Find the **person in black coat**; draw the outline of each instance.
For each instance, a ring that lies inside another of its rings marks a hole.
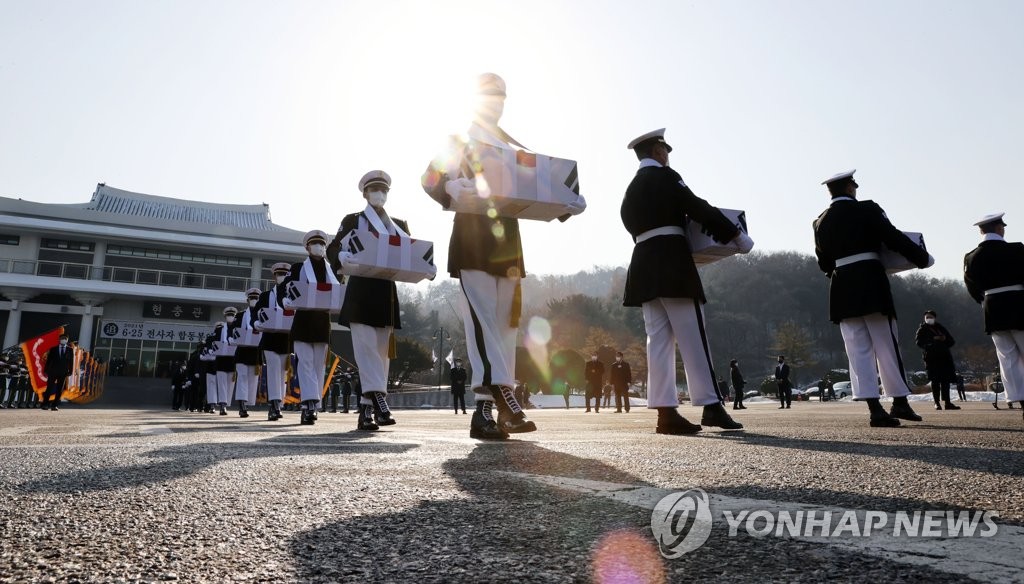
[[[696,195],[669,164],[670,145],[665,141],[663,128],[637,137],[628,146],[639,159],[639,169],[627,188],[620,210],[622,223],[635,242],[626,280],[623,306],[642,307],[648,342],[648,407],[658,410],[657,432],[664,434],[692,434],[701,431],[700,425],[690,423],[678,413],[675,349],[678,344],[692,405],[703,406],[702,424],[740,430],[743,426],[732,419],[722,406],[707,337],[703,309],[706,299],[685,229],[690,221],[695,221],[719,243],[735,245],[738,252],[748,253],[754,242],[718,209]]]
[[[47,386],[43,396],[41,409],[50,409],[57,412],[67,378],[72,372],[74,365],[74,349],[68,345],[68,335],[61,333],[58,345],[50,348],[47,353],[44,371],[47,377]]]
[[[975,223],[983,235],[983,241],[964,257],[964,280],[971,297],[983,306],[985,330],[991,337],[996,350],[1007,401],[1011,404],[1016,401],[1024,405],[1024,245],[1020,242],[1008,242],[1004,239],[1005,231],[1004,213],[997,213],[983,218]]]
[[[187,385],[189,381],[186,363],[182,362],[175,362],[172,367],[171,377],[172,399],[172,410],[179,411],[185,399],[187,391]]]
[[[466,332],[467,350],[473,374],[471,383],[478,409],[471,420],[470,436],[475,438],[502,440],[509,434],[536,431],[536,425],[526,417],[514,396],[515,349],[521,306],[521,279],[526,276],[518,220],[513,217],[493,216],[459,212],[455,214],[449,247],[448,270],[452,278],[458,278],[464,295],[463,320]],[[432,162],[420,180],[424,191],[447,210],[460,198],[478,196],[470,153],[476,143],[508,149],[512,147],[525,148],[498,126],[504,107],[507,86],[501,76],[486,72],[478,78],[478,105],[475,119],[466,133],[469,141],[452,136],[447,155]],[[584,212],[586,201],[577,194],[577,199],[566,207],[564,218]],[[498,420],[493,419],[492,411],[496,404],[499,412]]]
[[[609,381],[613,387],[615,397],[616,413],[622,412],[624,406],[626,414],[630,411],[629,392],[629,387],[632,382],[632,378],[630,366],[628,362],[624,361],[622,352],[617,352],[615,362],[611,365],[609,375]]]
[[[322,396],[326,370],[326,359],[331,330],[329,311],[298,309],[293,320],[290,334],[297,363],[297,374],[300,390],[301,412],[300,425],[314,425],[317,418],[316,413]],[[319,229],[304,234],[303,243],[309,255],[305,260],[292,265],[288,280],[294,282],[319,283],[341,285],[326,258],[328,235]],[[287,298],[282,300],[284,308],[292,308],[291,300]]]
[[[454,364],[450,371],[450,377],[451,391],[453,398],[453,407],[457,415],[461,407],[462,414],[466,414],[465,396],[466,392],[467,373],[462,363],[461,359],[455,359]]]
[[[945,403],[947,411],[961,409],[950,401],[950,385],[956,381],[956,368],[950,349],[955,343],[954,338],[944,326],[937,322],[937,313],[931,309],[924,313],[924,321],[919,327],[915,336],[915,342],[923,351],[923,358],[931,387],[936,410],[941,410],[940,397]]]
[[[780,402],[780,409],[790,408],[792,399],[792,386],[789,378],[790,374],[790,367],[785,361],[785,357],[781,355],[778,358],[778,363],[775,369],[774,376],[777,385]]]
[[[734,392],[734,396],[733,409],[746,409],[743,403],[743,390],[746,384],[741,372],[740,371],[737,360],[734,359],[730,361],[730,377]]]
[[[200,359],[201,352],[201,348],[197,348],[189,356],[187,363],[186,373],[187,381],[187,407],[189,412],[195,412],[203,409],[206,388],[205,387],[205,378],[206,362]]]
[[[598,356],[595,353],[585,365],[584,377],[587,383],[585,396],[586,404],[586,412],[591,412],[590,399],[594,398],[594,409],[595,413],[599,413],[599,408],[601,404],[601,399],[604,374],[604,365],[598,360]]]
[[[839,325],[850,363],[851,384],[855,400],[867,402],[870,413],[870,425],[878,427],[899,427],[899,419],[920,421],[921,417],[914,412],[907,399],[910,392],[897,341],[896,314],[887,274],[880,255],[884,247],[901,255],[921,269],[935,263],[928,252],[891,224],[880,206],[871,200],[857,200],[858,183],[853,178],[854,170],[832,176],[823,182],[831,195],[831,204],[813,223],[816,256],[819,267],[829,280],[829,318]],[[893,405],[888,413],[880,405],[879,375],[887,395],[893,398]]]
[[[282,331],[262,331],[259,349],[261,350],[266,365],[268,412],[268,421],[276,421],[282,417],[282,403],[286,391],[287,379],[287,363],[291,353],[289,333]],[[284,312],[283,300],[287,297],[287,278],[291,271],[291,265],[285,262],[279,262],[272,265],[271,270],[276,283],[261,293],[255,307],[255,311]]]

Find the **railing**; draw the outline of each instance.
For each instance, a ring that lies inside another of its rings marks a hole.
[[[87,264],[63,262],[9,259],[0,259],[0,273],[4,273],[83,280],[97,280],[128,284],[139,284],[198,289],[237,292],[243,292],[251,286],[249,278],[218,275],[111,266],[97,267]],[[256,286],[265,290],[271,286],[271,281],[263,280]]]

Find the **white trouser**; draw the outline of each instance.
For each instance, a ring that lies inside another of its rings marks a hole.
[[[697,406],[716,404],[719,400],[703,315],[703,307],[690,298],[657,298],[642,305],[647,339],[648,377],[648,408],[675,407],[679,405],[676,381],[675,347],[677,343],[683,363],[691,404]]]
[[[518,282],[518,278],[501,278],[476,270],[461,270],[460,275],[463,297],[460,303],[465,328],[467,351],[472,368],[472,386],[476,401],[493,401],[488,385],[504,385],[514,388],[515,370],[515,351],[517,328],[510,323],[513,300]]]
[[[293,348],[297,361],[297,372],[300,388],[300,398],[302,402],[311,401],[320,403],[323,393],[326,358],[328,343],[310,343],[295,341]]]
[[[236,401],[243,401],[250,405],[255,405],[259,381],[258,367],[254,365],[236,364],[236,390],[235,395]]]
[[[997,331],[990,334],[996,349],[1000,369],[1000,373],[1008,402],[1019,401],[1024,401],[1024,330],[1013,330],[1009,331]]]
[[[285,373],[287,364],[288,354],[280,354],[270,351],[263,351],[264,358],[266,362],[267,383],[268,401],[272,402],[276,400],[280,401],[284,399],[285,391],[287,382]]]
[[[208,404],[217,404],[218,386],[216,373],[205,373],[206,383],[206,400]]]
[[[390,336],[394,327],[373,327],[359,323],[350,323],[354,357],[359,370],[362,387],[363,395],[370,392],[378,392],[387,395],[387,382],[390,360],[388,356]],[[359,402],[364,405],[371,405],[372,401],[364,396]]]
[[[231,372],[219,371],[216,372],[217,382],[217,401],[221,404],[226,404],[231,403],[232,396],[234,389],[234,385]]]
[[[898,345],[897,324],[895,319],[880,313],[876,313],[865,316],[845,319],[840,322],[840,329],[848,356],[852,390],[855,400],[876,399],[880,397],[879,376],[887,397],[902,397],[910,394],[902,359]]]

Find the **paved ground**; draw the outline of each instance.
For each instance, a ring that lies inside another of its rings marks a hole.
[[[750,582],[851,581],[1011,582],[1024,580],[1024,425],[1020,411],[995,411],[987,404],[968,403],[961,413],[918,409],[927,420],[898,429],[868,429],[863,405],[798,403],[788,412],[766,403],[738,413],[745,432],[708,431],[697,437],[655,436],[653,412],[584,414],[581,410],[533,412],[541,431],[501,444],[468,439],[468,416],[428,411],[397,411],[398,425],[371,435],[354,432],[355,415],[323,414],[315,427],[299,426],[294,412],[284,422],[267,423],[260,412],[250,419],[175,412],[65,408],[58,412],[0,409],[0,582],[47,581],[332,582],[337,581],[480,582],[676,582],[706,580]],[[941,538],[750,536],[742,527],[731,537],[724,511],[854,509],[894,513],[933,510],[998,511],[995,537]],[[715,517],[707,544],[676,559],[663,558],[652,530],[652,508],[665,495],[691,488],[707,491]],[[685,405],[681,412],[694,419],[696,410]]]

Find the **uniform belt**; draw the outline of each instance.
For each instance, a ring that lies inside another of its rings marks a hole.
[[[994,288],[985,291],[984,294],[986,296],[997,294],[1005,292],[1016,291],[1024,291],[1024,285],[1017,284],[1019,285],[1012,285]]]
[[[880,258],[879,254],[874,252],[865,252],[837,259],[835,263],[836,268],[841,267],[858,262],[870,260],[879,260]]]
[[[636,237],[636,243],[638,244],[654,237],[665,235],[686,235],[685,231],[682,227],[676,226],[663,226],[643,232]]]

